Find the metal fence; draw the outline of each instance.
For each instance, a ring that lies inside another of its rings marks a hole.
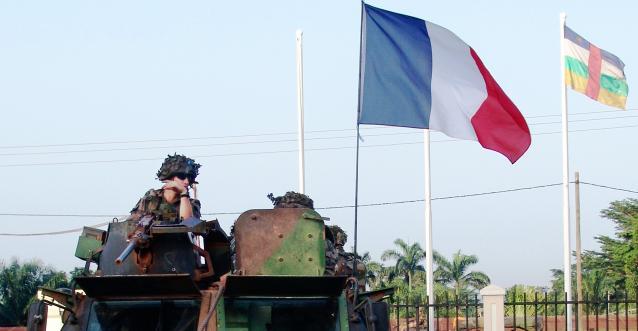
[[[609,331],[613,330],[638,331],[636,312],[638,296],[629,296],[625,293],[595,297],[586,295],[581,301],[575,300],[568,301],[565,294],[561,295],[554,293],[535,293],[531,295],[524,293],[508,293],[505,297],[504,309],[505,315],[505,330],[567,331],[566,310],[572,308],[572,331]],[[434,305],[429,305],[425,302],[402,303],[394,302],[390,304],[391,310],[391,329],[399,331],[418,330],[428,330],[429,307],[433,307],[434,315],[434,324],[437,331],[466,330],[483,330],[483,305],[478,295],[460,297],[456,296],[439,298]]]
[[[390,303],[392,317],[390,317],[392,330],[428,330],[429,307],[433,307],[435,328],[440,331],[451,330],[466,330],[468,329],[479,330],[478,326],[482,326],[482,303],[477,295],[467,296],[462,297],[456,296],[453,297],[446,296],[437,300],[435,304],[431,305],[426,302],[402,303]]]

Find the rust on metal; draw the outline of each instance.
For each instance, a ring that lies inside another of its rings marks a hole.
[[[236,255],[237,263],[236,268],[244,271],[246,275],[251,275],[256,273],[264,264],[280,247],[287,234],[291,233],[306,209],[296,208],[277,208],[279,209],[257,210],[251,210],[242,214],[235,223],[234,233],[236,244]],[[283,263],[283,257],[277,260]]]

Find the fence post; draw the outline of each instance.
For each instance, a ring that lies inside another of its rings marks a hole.
[[[484,331],[500,331],[504,330],[504,302],[505,290],[499,286],[490,285],[480,290],[483,303],[483,313]]]

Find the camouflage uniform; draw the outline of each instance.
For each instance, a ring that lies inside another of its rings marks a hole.
[[[330,226],[326,226],[326,231],[330,232],[331,236],[326,236],[329,238],[326,242],[326,275],[352,275],[352,267],[348,268],[348,253],[346,253],[343,247],[347,240],[347,235],[338,225],[332,225]]]
[[[338,226],[335,225],[331,226],[326,226],[326,245],[325,254],[326,266],[325,275],[337,275],[337,265],[340,259],[340,256],[343,251],[343,244],[345,244],[345,241],[337,241],[337,237],[343,240],[343,236],[338,236],[336,229],[339,229],[343,234],[343,232]]]
[[[335,275],[335,270],[336,264],[339,258],[339,254],[335,247],[333,241],[326,239],[325,242],[325,261],[326,265],[325,268],[324,275]],[[326,229],[328,231],[327,226]]]
[[[155,215],[157,221],[164,223],[179,223],[180,197],[173,203],[168,203],[163,197],[164,189],[151,189],[142,197],[131,211],[130,215],[126,221],[139,221],[144,215]],[[167,156],[157,173],[157,178],[162,181],[171,179],[173,176],[182,175],[188,177],[190,184],[197,183],[195,179],[198,175],[200,166],[194,160],[182,155],[175,154]],[[190,198],[189,199],[191,203],[193,216],[197,218],[201,218],[201,205],[199,200]]]
[[[334,242],[327,240],[325,241],[329,243],[326,248],[326,275],[341,275],[354,276],[354,263],[355,257],[354,253],[349,253],[344,250],[344,246],[347,241],[347,235],[343,229],[336,225],[326,226],[326,230],[331,232]],[[357,263],[357,280],[361,289],[365,289],[365,265],[359,260]],[[329,264],[331,267],[330,271],[328,268]]]
[[[182,220],[178,218],[180,206],[180,199],[177,199],[176,203],[170,204],[163,198],[163,189],[151,189],[142,197],[131,211],[130,215],[127,219],[127,221],[139,221],[143,216],[151,214],[155,215],[157,221],[164,223],[178,223]],[[190,198],[190,201],[192,206],[193,216],[197,218],[201,218],[201,204],[199,200]]]

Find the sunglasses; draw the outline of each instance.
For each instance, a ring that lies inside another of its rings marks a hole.
[[[174,175],[181,180],[184,180],[188,178],[190,181],[190,177],[186,174],[182,173],[179,173]]]

